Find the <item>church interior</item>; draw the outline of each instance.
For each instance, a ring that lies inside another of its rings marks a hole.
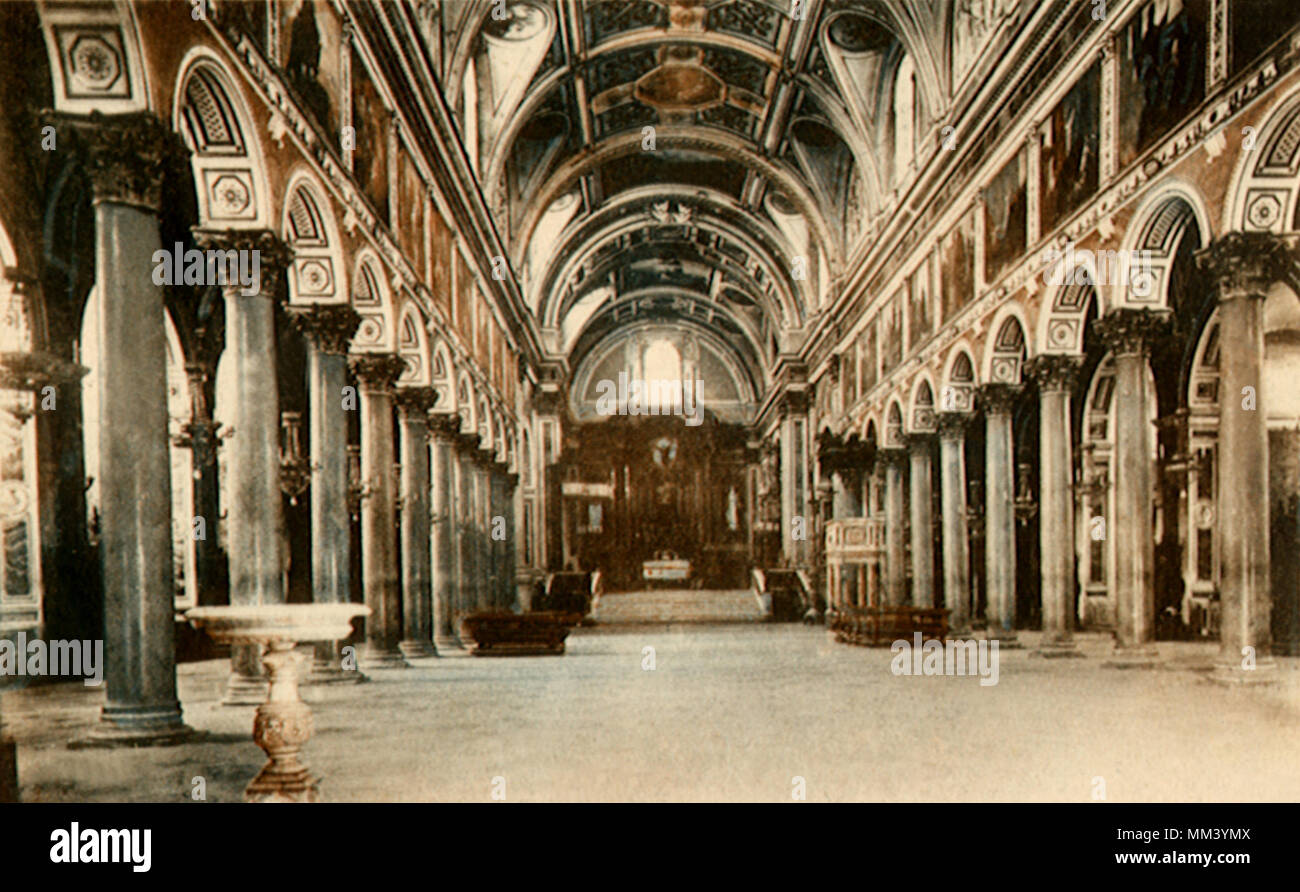
[[[0,801],[658,801],[907,800],[1300,800],[1300,778],[1287,744],[1300,726],[1300,390],[1290,390],[1300,369],[1300,4],[1282,0],[14,0],[0,9],[0,482]],[[899,673],[896,651],[963,640],[998,663],[982,680]]]

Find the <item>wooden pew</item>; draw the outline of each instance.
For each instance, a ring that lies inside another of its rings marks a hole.
[[[582,615],[577,613],[554,611],[540,611],[520,614],[505,612],[481,612],[468,615],[461,619],[461,636],[469,645],[474,656],[559,655],[565,653],[565,640],[570,631],[582,621]]]
[[[948,610],[940,608],[920,608],[901,606],[862,608],[849,606],[840,609],[832,622],[831,631],[835,641],[860,646],[889,646],[896,640],[914,641],[914,633],[920,632],[923,640],[946,640],[948,632]]]

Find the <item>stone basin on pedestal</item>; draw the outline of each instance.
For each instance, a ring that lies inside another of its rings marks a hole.
[[[236,645],[265,645],[263,660],[271,680],[266,702],[257,707],[252,738],[270,759],[245,789],[244,800],[250,802],[319,802],[319,781],[299,758],[300,750],[313,733],[312,712],[300,698],[298,686],[305,656],[294,651],[297,642],[338,641],[351,635],[351,622],[354,617],[369,615],[369,606],[349,604],[290,604],[202,607],[189,610],[184,615],[195,628],[205,631],[215,642]]]

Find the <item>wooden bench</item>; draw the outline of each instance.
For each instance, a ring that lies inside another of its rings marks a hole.
[[[915,633],[920,632],[923,640],[945,640],[948,632],[948,610],[939,608],[919,608],[903,606],[869,608],[847,607],[840,609],[830,627],[836,641],[861,646],[888,646],[898,639],[913,642]]]
[[[582,621],[582,614],[554,611],[541,611],[521,614],[502,612],[482,612],[468,615],[461,619],[461,638],[470,644],[471,652],[476,656],[559,655],[565,653],[565,640],[570,631]]]

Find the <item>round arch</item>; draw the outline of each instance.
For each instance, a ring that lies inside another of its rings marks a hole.
[[[395,350],[396,344],[393,304],[389,283],[384,274],[384,266],[372,249],[368,247],[359,252],[355,260],[352,281],[351,303],[362,319],[353,343],[358,350],[382,352]]]
[[[215,228],[269,228],[271,216],[270,195],[262,145],[244,98],[224,61],[207,47],[195,47],[186,54],[178,68],[171,120],[190,150],[200,225]]]
[[[290,302],[297,303],[347,301],[347,291],[340,281],[339,271],[344,268],[340,239],[332,206],[318,180],[306,170],[298,169],[291,175],[285,192],[281,228],[285,242],[292,247],[294,256],[289,277]]]

